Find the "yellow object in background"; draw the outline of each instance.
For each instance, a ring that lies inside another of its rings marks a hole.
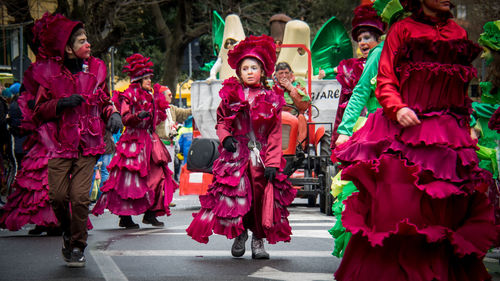
[[[191,90],[191,85],[193,82],[193,80],[190,80],[188,81],[182,85],[182,89],[180,88],[181,84],[182,83],[177,84],[176,93],[175,99],[179,99],[180,92],[183,100],[183,104],[186,105],[188,106],[186,107],[191,107],[191,95],[190,88]]]

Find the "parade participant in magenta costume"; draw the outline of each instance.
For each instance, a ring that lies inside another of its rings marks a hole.
[[[469,126],[471,103],[466,90],[469,82],[477,73],[470,63],[481,51],[480,47],[467,39],[466,32],[452,20],[450,1],[412,0],[404,5],[413,15],[396,23],[390,29],[380,58],[376,94],[382,108],[369,116],[365,126],[353,134],[350,140],[336,148],[336,157],[346,166],[342,175],[347,180],[351,180],[360,191],[348,197],[342,219],[347,230],[353,233],[335,276],[337,280],[491,280],[481,260],[498,236],[493,220],[493,211],[485,193],[491,182],[491,173],[479,168],[475,141],[471,139]]]
[[[7,197],[7,204],[1,209],[0,223],[0,227],[15,231],[20,230],[25,224],[36,224],[35,229],[30,230],[28,234],[40,234],[48,229],[57,227],[59,223],[49,203],[49,190],[47,173],[48,155],[46,144],[51,138],[43,137],[48,135],[48,124],[42,124],[38,123],[33,120],[33,111],[35,102],[36,94],[40,85],[39,81],[43,79],[39,73],[34,74],[33,69],[40,69],[40,65],[47,64],[46,60],[51,58],[38,56],[36,62],[32,64],[24,74],[23,83],[24,90],[20,94],[18,102],[22,115],[22,119],[19,129],[17,130],[20,135],[26,135],[27,139],[23,145],[23,149],[28,153],[23,157],[22,164],[18,171],[12,187],[13,192]],[[33,30],[35,44],[41,48],[40,41],[42,34],[42,23],[54,18],[47,13],[42,19],[37,21]],[[43,51],[40,53],[48,53]]]
[[[90,55],[90,46],[81,22],[71,21],[60,15],[45,14],[35,27],[41,30],[40,37],[39,60],[31,67],[32,75],[38,86],[33,120],[48,127],[41,135],[49,156],[48,169],[49,196],[51,205],[63,231],[63,247],[62,251],[64,259],[70,267],[85,267],[85,258],[83,252],[87,244],[87,232],[89,197],[93,168],[99,155],[104,152],[105,146],[103,138],[106,125],[113,131],[119,130],[122,125],[120,116],[111,103],[106,85],[106,68],[104,62]],[[26,85],[27,90],[32,85]]]
[[[362,127],[364,121],[366,121],[366,117],[360,117],[363,110],[366,106],[368,115],[374,113],[377,109],[381,107],[375,96],[376,79],[378,71],[380,57],[384,42],[383,41],[375,47],[371,49],[361,76],[353,91],[352,95],[346,108],[340,124],[337,131],[340,135],[335,144],[340,145],[348,140],[354,131]],[[335,240],[333,255],[338,257],[342,257],[348,242],[352,234],[346,231],[342,223],[341,214],[345,207],[344,200],[354,192],[358,191],[351,181],[342,180],[342,170],[336,177],[332,184],[332,195],[337,198],[332,206],[332,210],[337,219],[334,226],[329,231]],[[376,0],[373,6],[377,13],[385,23],[392,24],[398,20],[407,16],[402,7],[399,0]]]
[[[283,91],[276,87],[268,89],[265,78],[273,73],[276,58],[274,40],[267,35],[251,36],[238,44],[229,54],[229,63],[237,72],[238,78],[234,77],[225,80],[219,94],[222,100],[217,111],[217,134],[221,142],[219,149],[220,156],[213,164],[214,182],[210,185],[207,195],[200,196],[201,208],[186,232],[197,242],[207,243],[209,236],[214,233],[224,235],[229,239],[235,239],[231,251],[233,256],[240,257],[245,253],[245,243],[248,237],[247,230],[252,230],[252,257],[258,259],[268,259],[270,255],[264,250],[263,241],[264,237],[271,244],[281,241],[290,242],[291,229],[287,218],[289,214],[286,208],[294,199],[296,193],[282,172],[285,162],[281,150],[281,111],[284,104]],[[274,197],[272,225],[262,226],[264,189],[268,183],[272,189]],[[253,146],[259,150],[252,150]]]
[[[156,126],[162,121],[166,119],[166,110],[169,105],[160,89],[160,84],[154,84],[154,92],[151,86],[152,66],[154,64],[140,54],[134,54],[126,59],[128,64],[124,68],[123,72],[127,72],[131,80],[129,88],[122,93],[113,94],[113,99],[123,117],[123,122],[126,128],[116,146],[116,153],[108,167],[110,174],[108,179],[101,189],[102,194],[92,211],[93,214],[98,215],[102,214],[106,208],[115,214],[120,216],[119,226],[129,228],[138,228],[139,226],[132,221],[131,215],[145,214],[141,222],[155,226],[161,226],[165,224],[157,220],[156,216],[170,215],[169,205],[173,198],[173,193],[178,187],[172,178],[172,171],[167,167],[171,159],[167,150],[155,131]]]
[[[335,142],[339,135],[337,129],[342,119],[346,107],[352,94],[353,90],[361,76],[366,60],[371,49],[375,47],[379,42],[380,37],[384,32],[386,25],[377,14],[372,6],[373,4],[361,5],[354,10],[354,17],[352,21],[352,29],[351,33],[352,39],[358,43],[358,47],[362,55],[360,58],[354,58],[342,60],[337,67],[337,74],[336,78],[342,87],[337,109],[332,136],[331,145],[332,150],[336,147]],[[336,161],[332,152],[332,161]]]
[[[22,163],[18,171],[12,187],[13,192],[8,196],[6,205],[2,208],[0,218],[0,227],[13,231],[20,230],[25,224],[36,224],[35,229],[30,230],[28,234],[40,234],[47,231],[47,234],[55,234],[56,227],[58,227],[59,223],[49,203],[49,190],[47,173],[48,155],[48,151],[45,144],[49,139],[42,137],[47,135],[48,124],[35,123],[33,119],[33,109],[38,88],[40,85],[34,77],[33,68],[37,68],[37,63],[41,63],[44,59],[39,57],[36,62],[30,66],[24,74],[23,85],[26,91],[22,91],[18,99],[19,107],[22,113],[22,118],[18,133],[27,136],[27,140],[23,143],[23,149],[28,152],[23,158]],[[35,41],[39,41],[40,30],[34,29]],[[37,20],[36,27],[41,23]]]
[[[22,163],[13,184],[13,192],[8,196],[7,204],[3,207],[0,219],[0,227],[15,231],[20,230],[25,224],[33,224],[37,226],[28,232],[31,235],[45,232],[49,235],[60,235],[59,223],[53,211],[49,201],[48,168],[49,153],[48,148],[55,146],[49,136],[51,123],[36,122],[33,118],[33,111],[37,90],[42,84],[38,82],[48,78],[43,76],[43,72],[35,72],[33,71],[43,69],[49,59],[59,60],[58,54],[45,49],[51,46],[46,44],[41,45],[41,40],[44,33],[54,33],[50,28],[55,28],[58,22],[67,20],[59,16],[53,16],[46,14],[42,19],[37,21],[33,29],[35,45],[40,46],[36,62],[32,64],[24,74],[22,91],[19,96],[18,103],[22,114],[22,118],[18,134],[27,135],[27,139],[22,146],[27,153],[23,158]],[[92,230],[92,225],[88,219],[87,228]]]

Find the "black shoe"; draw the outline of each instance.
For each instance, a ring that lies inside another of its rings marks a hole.
[[[159,227],[163,227],[164,225],[164,223],[157,220],[156,216],[152,215],[147,215],[145,214],[143,218],[142,223],[147,224],[151,224],[153,226]]]
[[[240,257],[244,255],[246,249],[245,248],[245,244],[248,238],[248,235],[247,230],[245,230],[237,237],[236,237],[234,241],[231,249],[231,253],[233,257]]]
[[[34,229],[29,230],[28,234],[31,235],[40,235],[44,232],[47,232],[47,227],[38,225],[36,225]]]
[[[69,261],[67,261],[67,266],[73,268],[78,268],[85,267],[86,261],[83,251],[78,248],[73,248],[73,250],[71,252],[71,257]]]
[[[127,229],[138,229],[139,227],[139,225],[133,222],[131,216],[120,216],[119,226],[121,227],[125,227]]]
[[[67,262],[69,262],[71,258],[70,240],[70,236],[65,233],[63,233],[63,242],[62,253],[63,259]]]

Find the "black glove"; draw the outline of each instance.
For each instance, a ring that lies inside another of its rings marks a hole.
[[[29,100],[27,103],[27,105],[30,110],[34,110],[35,106],[35,100]]]
[[[237,144],[238,142],[234,137],[230,136],[227,136],[223,141],[223,146],[227,151],[232,152],[236,152],[237,148]]]
[[[121,130],[123,126],[123,125],[120,114],[116,112],[110,116],[110,117],[107,123],[107,127],[110,131],[110,132],[114,134]]]
[[[138,114],[138,118],[143,119],[144,119],[150,116],[151,115],[150,112],[146,111],[142,111]]]
[[[68,97],[62,98],[58,100],[56,108],[56,112],[59,113],[63,110],[67,108],[73,108],[77,106],[78,106],[86,100],[80,95],[78,94],[74,94]]]
[[[275,178],[276,177],[278,168],[274,167],[266,167],[264,172],[264,176],[269,180],[267,181],[273,181]]]

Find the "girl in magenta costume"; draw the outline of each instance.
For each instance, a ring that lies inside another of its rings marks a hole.
[[[49,191],[47,174],[48,154],[44,140],[41,136],[47,133],[47,125],[41,125],[38,128],[32,120],[33,112],[28,106],[28,102],[34,103],[36,91],[36,83],[32,78],[31,67],[24,75],[24,85],[27,90],[21,94],[18,100],[20,108],[23,114],[23,118],[21,126],[21,130],[26,133],[31,133],[24,144],[24,149],[28,152],[23,159],[20,169],[13,184],[13,192],[8,196],[7,203],[2,209],[0,219],[0,227],[15,231],[19,230],[23,226],[31,223],[37,226],[35,229],[30,231],[30,235],[36,230],[53,232],[45,228],[54,228],[59,225],[58,221],[49,203],[48,191]],[[35,92],[31,92],[34,88]]]
[[[352,29],[351,33],[352,39],[357,42],[362,55],[360,58],[354,58],[342,60],[336,68],[337,72],[336,78],[342,87],[335,118],[334,127],[330,146],[332,150],[336,147],[335,143],[339,135],[337,129],[341,122],[346,108],[354,89],[360,78],[364,68],[370,50],[376,46],[379,42],[379,38],[384,32],[386,25],[377,14],[372,4],[358,6],[354,11],[354,16],[352,22]],[[332,161],[336,162],[332,152]]]
[[[263,238],[272,244],[281,241],[290,242],[291,229],[287,218],[289,214],[286,208],[294,199],[296,193],[282,172],[285,163],[281,150],[281,112],[284,102],[283,91],[277,87],[269,90],[265,78],[273,73],[276,59],[275,46],[272,37],[263,35],[258,37],[252,35],[238,44],[228,55],[228,61],[231,67],[237,70],[238,78],[234,77],[225,80],[219,94],[222,100],[217,111],[217,134],[221,142],[219,149],[220,157],[215,160],[213,168],[214,180],[208,190],[208,194],[200,196],[201,208],[188,228],[187,233],[195,240],[201,243],[208,243],[208,237],[214,233],[224,235],[229,239],[236,238],[232,247],[232,256],[239,257],[244,254],[248,228],[253,232],[252,243],[252,259],[268,259],[269,255],[264,251]],[[264,189],[268,181],[272,183],[274,196],[273,223],[269,229],[262,226],[262,210]],[[259,152],[252,150],[254,146]]]
[[[170,215],[169,205],[178,186],[172,179],[172,174],[167,165],[171,158],[165,147],[155,132],[155,127],[162,121],[166,119],[166,110],[169,106],[164,96],[159,90],[160,85],[156,84],[154,88],[154,93],[151,93],[151,79],[153,62],[139,54],[135,54],[126,59],[129,64],[124,67],[131,79],[131,84],[125,92],[113,94],[113,98],[121,113],[123,122],[126,128],[116,146],[116,153],[108,167],[110,174],[108,179],[101,189],[102,194],[92,212],[96,215],[103,214],[105,207],[115,214],[120,216],[120,226],[128,228],[139,228],[132,220],[131,215],[144,214],[143,223],[150,224],[154,226],[163,226],[163,223],[157,220],[155,216]]]
[[[493,213],[485,192],[491,181],[491,174],[479,168],[476,153],[476,141],[471,140],[469,124],[471,104],[466,91],[468,83],[477,74],[471,63],[481,49],[468,39],[465,31],[450,19],[450,1],[412,0],[404,5],[413,15],[394,24],[389,31],[380,59],[376,95],[383,108],[370,115],[365,126],[355,133],[350,140],[336,148],[336,155],[346,167],[342,175],[353,182],[359,190],[346,200],[346,210],[342,213],[343,225],[353,234],[340,265],[334,276],[338,280],[491,280],[481,260],[497,236],[497,232],[493,223]]]
[[[48,169],[49,149],[55,146],[50,135],[54,131],[49,124],[38,122],[33,118],[34,114],[33,109],[37,92],[40,87],[47,86],[50,81],[49,77],[58,69],[54,63],[61,61],[58,50],[62,47],[52,43],[55,38],[47,38],[52,34],[63,35],[72,31],[72,25],[62,30],[60,34],[56,33],[55,28],[61,29],[59,23],[68,23],[68,20],[59,15],[46,14],[36,22],[33,31],[35,37],[34,40],[39,47],[36,62],[32,64],[24,74],[23,85],[25,90],[21,94],[18,101],[23,117],[21,124],[21,132],[29,135],[23,146],[24,150],[28,152],[22,160],[20,169],[13,184],[13,192],[8,196],[7,204],[3,207],[0,219],[0,227],[15,231],[20,230],[25,224],[35,224],[36,228],[28,233],[35,234],[47,231],[48,234],[60,234],[57,229],[59,223],[49,203]],[[86,226],[90,231],[93,227],[89,219]],[[49,72],[43,72],[44,67]]]

